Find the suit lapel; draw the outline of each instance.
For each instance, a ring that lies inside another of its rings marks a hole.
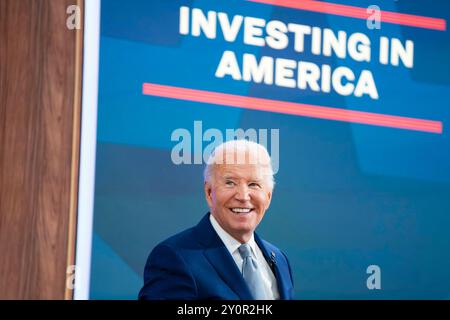
[[[275,275],[277,282],[278,290],[280,295],[280,299],[283,300],[289,299],[288,294],[288,281],[285,276],[290,274],[287,268],[286,264],[279,255],[275,253],[275,251],[269,249],[264,243],[259,236],[255,232],[255,239],[265,258]]]
[[[251,294],[235,262],[229,253],[226,247],[222,246],[205,250],[204,254],[222,279],[241,299],[246,300],[251,300],[252,298]]]
[[[217,272],[222,280],[243,300],[251,300],[252,296],[234,260],[213,228],[209,220],[209,214],[207,214],[196,227],[197,238],[199,242],[203,244],[205,247],[204,255],[208,260]]]

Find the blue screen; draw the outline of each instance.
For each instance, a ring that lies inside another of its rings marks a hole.
[[[333,1],[333,7],[328,2],[310,1],[313,5],[285,6],[270,1],[218,0],[178,1],[152,0],[106,0],[101,3],[100,57],[94,217],[90,294],[91,299],[136,299],[143,282],[143,270],[149,252],[162,240],[196,224],[208,210],[203,191],[203,161],[196,161],[196,152],[205,150],[210,143],[203,134],[212,128],[225,139],[227,130],[253,130],[267,134],[269,152],[276,158],[276,184],[271,205],[256,232],[283,250],[289,259],[293,272],[296,299],[450,299],[450,137],[448,127],[450,119],[450,34],[446,25],[450,15],[450,1]],[[189,148],[183,151],[184,163],[174,163],[173,152],[180,141],[173,138],[174,132],[190,133]],[[370,266],[377,266],[378,288],[369,288]],[[365,12],[370,5],[377,5],[366,18],[354,16]],[[294,30],[296,26],[304,31],[283,32],[283,28]],[[251,67],[261,67],[259,76]]]

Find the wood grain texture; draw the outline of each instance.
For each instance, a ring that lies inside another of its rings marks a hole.
[[[68,259],[69,232],[71,217],[71,199],[75,194],[73,179],[76,175],[72,169],[79,164],[73,160],[78,147],[73,147],[74,135],[78,135],[79,125],[73,117],[78,112],[74,103],[78,94],[75,75],[79,68],[76,64],[76,31],[66,28],[66,8],[77,1],[63,0],[0,0],[0,299],[64,299],[66,292],[66,270]]]

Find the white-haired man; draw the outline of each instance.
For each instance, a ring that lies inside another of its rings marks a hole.
[[[231,140],[216,147],[207,161],[204,173],[204,187],[205,195],[210,211],[196,226],[180,233],[164,241],[154,248],[148,258],[144,273],[144,285],[139,294],[139,299],[242,299],[247,300],[256,299],[260,300],[293,299],[293,282],[292,273],[286,256],[277,248],[261,238],[254,232],[269,207],[274,185],[273,172],[268,151],[261,145],[245,140]]]

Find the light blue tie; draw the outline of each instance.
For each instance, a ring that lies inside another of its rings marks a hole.
[[[267,299],[264,289],[262,280],[261,273],[256,260],[252,258],[251,253],[251,247],[247,244],[242,244],[238,249],[243,261],[242,273],[245,280],[249,288],[252,295],[255,300],[263,300]]]

